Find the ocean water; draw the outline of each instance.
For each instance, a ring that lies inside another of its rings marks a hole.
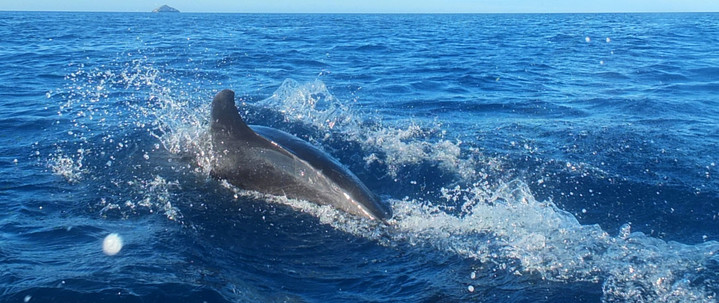
[[[353,15],[189,14],[0,12],[0,216],[0,302],[718,302],[719,282],[719,14]],[[288,131],[336,157],[393,208],[394,216],[386,226],[306,202],[244,191],[208,176],[211,153],[208,132],[209,103],[214,93],[226,87],[234,90],[246,121]],[[103,238],[116,233],[124,244],[115,255],[103,253]]]

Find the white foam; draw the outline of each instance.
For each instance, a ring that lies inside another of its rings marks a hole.
[[[638,233],[632,233],[628,226],[617,236],[611,236],[596,225],[582,225],[569,213],[558,208],[550,201],[537,201],[523,182],[516,181],[491,187],[482,182],[467,188],[457,187],[445,190],[445,198],[463,202],[460,214],[449,214],[431,203],[408,199],[391,201],[395,215],[387,227],[345,214],[330,207],[279,197],[263,196],[265,200],[289,205],[294,208],[318,217],[321,222],[343,231],[391,246],[402,242],[423,247],[429,246],[476,260],[480,263],[494,263],[517,275],[536,274],[546,280],[562,282],[603,282],[604,301],[667,302],[713,302],[716,298],[707,285],[689,282],[701,276],[711,262],[716,262],[719,243],[711,242],[695,245],[667,242]],[[475,279],[477,274],[473,271],[469,278]]]
[[[438,249],[454,252],[484,262],[496,262],[500,260],[518,260],[521,266],[513,270],[520,274],[525,273],[539,274],[546,280],[572,282],[579,281],[604,282],[604,299],[608,301],[642,300],[636,302],[710,302],[717,299],[706,285],[687,282],[700,277],[719,250],[719,243],[711,242],[695,245],[686,245],[674,242],[667,242],[638,233],[621,234],[614,238],[595,225],[582,225],[569,213],[557,208],[551,201],[536,201],[525,183],[517,181],[487,189],[484,184],[476,184],[469,188],[455,188],[445,191],[448,198],[464,201],[462,214],[455,216],[444,213],[437,208],[410,200],[398,201],[394,205],[397,234],[392,235],[393,239],[432,245]],[[635,296],[633,289],[639,289],[642,296]]]

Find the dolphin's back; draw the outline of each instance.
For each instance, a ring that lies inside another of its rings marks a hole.
[[[379,201],[379,199],[348,169],[326,153],[305,141],[283,131],[268,127],[255,125],[250,126],[257,134],[274,142],[306,162],[316,169],[323,172],[327,177],[349,193],[354,198],[364,205],[372,214],[380,218],[385,219],[391,217],[391,210]]]

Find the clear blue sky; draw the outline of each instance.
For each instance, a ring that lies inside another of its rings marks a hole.
[[[358,1],[342,0],[255,0],[251,1],[211,0],[110,0],[0,0],[0,10],[53,11],[102,11],[147,12],[163,4],[167,4],[184,12],[309,12],[324,13],[328,12],[365,13],[369,12],[388,13],[414,12],[437,13],[453,12],[462,13],[506,13],[527,12],[531,13],[562,12],[719,12],[719,0],[514,0],[362,0]]]

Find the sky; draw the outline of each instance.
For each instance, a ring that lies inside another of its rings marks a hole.
[[[719,12],[719,0],[547,0],[372,0],[353,1],[349,0],[256,0],[252,1],[210,0],[199,1],[195,0],[116,0],[109,1],[86,0],[0,0],[0,11],[85,11],[148,12],[164,4],[174,7],[183,12],[227,12],[250,13],[531,13],[594,12]]]

